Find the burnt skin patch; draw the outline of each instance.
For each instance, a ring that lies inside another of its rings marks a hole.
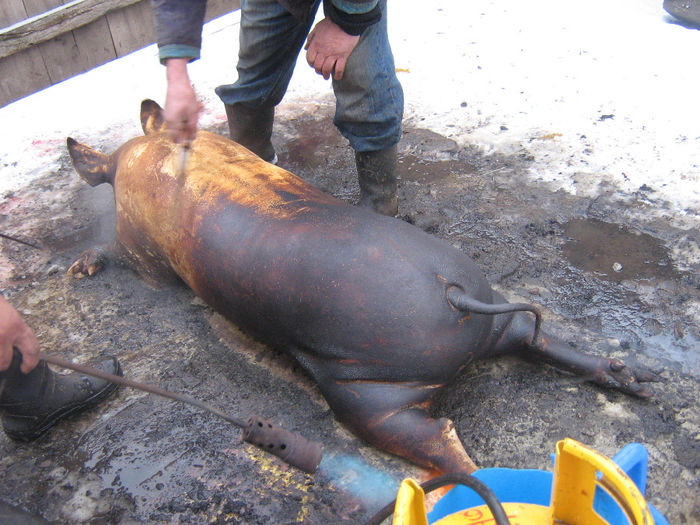
[[[283,202],[288,203],[293,202],[299,200],[299,196],[291,193],[284,190],[278,189],[274,189],[274,191],[280,198]]]

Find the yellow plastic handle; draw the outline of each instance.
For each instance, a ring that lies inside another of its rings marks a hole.
[[[551,504],[552,522],[558,520],[571,525],[607,525],[607,521],[603,520],[593,509],[593,501],[597,484],[610,494],[625,512],[632,525],[655,525],[644,497],[632,480],[610,459],[572,439],[568,438],[557,443]],[[600,471],[601,477],[597,479]]]
[[[410,478],[405,478],[401,484],[397,496],[393,518],[393,525],[428,525],[424,500],[425,498],[424,491],[416,481]]]

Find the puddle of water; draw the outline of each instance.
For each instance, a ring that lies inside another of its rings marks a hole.
[[[673,266],[668,251],[660,240],[644,233],[633,232],[619,225],[605,222],[595,219],[575,219],[565,224],[565,234],[568,239],[563,248],[565,258],[576,267],[593,273],[608,280],[618,282],[625,280],[654,279],[669,279],[679,277]]]
[[[691,333],[685,334],[683,338],[679,340],[667,333],[661,333],[649,336],[645,340],[646,352],[658,358],[670,360],[671,362],[676,363],[680,366],[682,372],[700,379],[700,353],[697,348],[700,348],[700,341]]]
[[[175,447],[171,450],[164,451],[160,450],[154,455],[153,444],[132,441],[128,447],[124,447],[111,457],[108,464],[100,474],[105,486],[120,486],[133,496],[148,496],[158,481],[169,478],[170,470],[182,470],[182,464],[177,462],[190,450],[186,448],[179,450]],[[91,469],[91,461],[86,461],[86,468]]]

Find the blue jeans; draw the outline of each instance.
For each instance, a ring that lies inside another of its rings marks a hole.
[[[343,80],[332,82],[336,100],[334,123],[355,151],[361,152],[381,150],[397,143],[401,136],[401,124],[403,113],[403,92],[396,75],[393,57],[387,36],[386,0],[380,0],[382,19],[364,32],[348,60]],[[263,107],[276,106],[282,99],[290,82],[297,58],[311,28],[320,0],[314,0],[306,21],[301,22],[274,0],[242,0],[239,61],[237,67],[238,79],[235,83],[217,87],[216,92],[223,102],[230,105],[240,103],[250,107]]]

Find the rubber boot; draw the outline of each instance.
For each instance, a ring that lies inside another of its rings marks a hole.
[[[0,373],[0,410],[2,417],[4,431],[12,440],[29,441],[38,438],[63,418],[94,406],[105,399],[117,389],[117,384],[75,373],[67,375],[57,374],[50,370],[46,362],[42,361],[28,374],[24,374],[20,371],[21,355],[16,349],[11,366],[5,371]],[[111,357],[98,364],[97,368],[105,372],[118,375],[122,374],[117,358]]]
[[[397,161],[397,145],[382,150],[367,152],[356,152],[355,156],[360,190],[360,206],[370,208],[378,213],[389,216],[396,216],[398,211],[396,169]]]
[[[273,164],[277,164],[277,157],[271,139],[274,117],[274,107],[251,108],[242,104],[225,105],[231,139],[245,147],[266,161]]]

